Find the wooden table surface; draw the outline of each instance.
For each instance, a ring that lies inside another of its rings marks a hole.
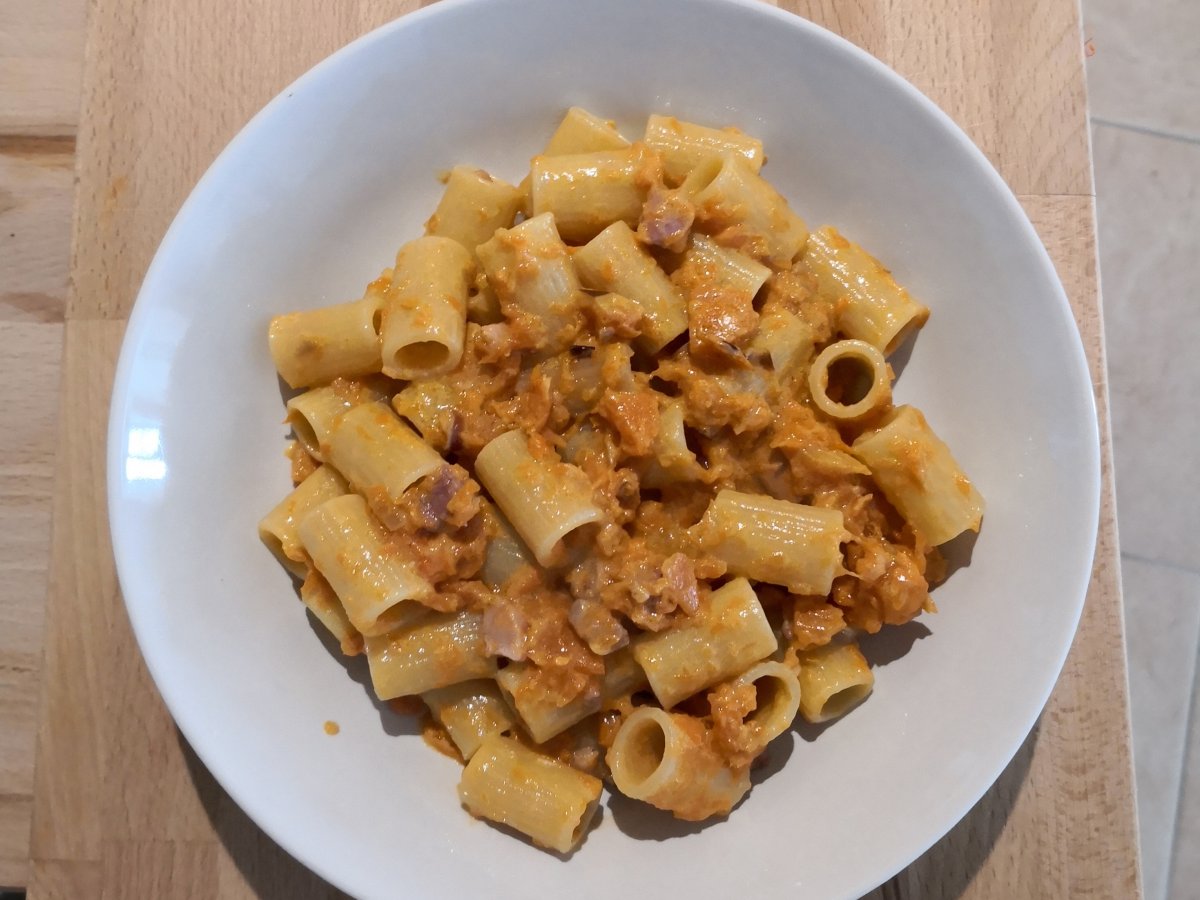
[[[93,0],[85,15],[85,0],[0,0],[0,373],[9,390],[0,414],[0,675],[0,886],[28,886],[30,898],[299,898],[340,896],[271,843],[228,798],[178,735],[145,670],[122,606],[111,556],[103,484],[107,401],[120,340],[141,278],[174,212],[213,157],[260,106],[306,68],[351,39],[422,4],[414,0]],[[1102,420],[1104,481],[1098,552],[1081,626],[1062,677],[1040,722],[999,781],[959,825],[872,898],[1137,898],[1140,892],[1103,344],[1094,247],[1094,211],[1079,14],[1075,0],[783,0],[778,4],[838,32],[894,67],[942,106],[987,154],[1020,198],[1054,259],[1083,334]]]

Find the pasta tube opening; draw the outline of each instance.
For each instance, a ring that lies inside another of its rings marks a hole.
[[[801,692],[798,680],[794,672],[782,663],[772,661],[761,663],[745,673],[737,680],[742,683],[748,683],[754,688],[754,708],[745,718],[745,723],[761,731],[760,742],[764,745],[788,729],[798,712]]]
[[[427,236],[409,242],[398,250],[393,276],[382,309],[381,341],[384,374],[394,378],[413,379],[443,374],[458,364],[464,349],[468,289],[474,276],[474,262],[469,251],[453,237]]]
[[[296,438],[307,453],[320,463],[325,461],[324,451],[335,423],[344,413],[355,405],[386,398],[386,386],[381,379],[356,380],[339,378],[327,385],[309,390],[290,399],[286,405],[287,412],[285,422],[292,428]]]
[[[688,173],[680,185],[679,190],[682,195],[693,201],[703,191],[708,188],[721,172],[723,164],[723,157],[707,157],[692,168]]]
[[[626,795],[672,813],[679,819],[697,821],[728,813],[750,789],[747,765],[732,766],[715,750],[711,732],[704,722],[688,715],[668,713],[656,707],[639,707],[621,725],[606,758],[616,787]]]
[[[809,374],[809,387],[814,402],[821,411],[832,418],[845,421],[859,419],[890,404],[891,391],[887,364],[881,352],[869,343],[859,340],[842,340],[829,345],[813,361]]]
[[[708,696],[714,738],[720,751],[731,765],[748,765],[764,751],[769,743],[789,728],[798,712],[801,692],[797,677],[793,670],[781,662],[768,660],[753,666],[738,677],[715,688]]]
[[[321,460],[320,451],[320,437],[317,432],[317,428],[305,411],[299,408],[289,408],[285,420],[287,424],[291,426],[296,438],[305,450],[317,460]]]
[[[279,535],[266,529],[260,525],[259,530],[260,539],[278,561],[293,575],[297,577],[302,577],[305,570],[303,563],[290,558]]]
[[[614,751],[621,763],[619,770],[620,789],[627,795],[636,798],[650,794],[662,779],[667,751],[667,729],[670,725],[660,720],[667,718],[667,714],[657,710],[643,708],[639,717],[631,717],[621,730],[614,744]],[[614,778],[619,775],[614,770]]]
[[[800,711],[805,720],[815,724],[841,717],[865,699],[873,689],[874,675],[856,643],[832,643],[797,653],[800,693]]]
[[[363,650],[363,638],[350,621],[336,593],[320,573],[310,567],[300,589],[300,596],[302,601],[315,617],[339,643],[341,651],[344,655],[353,656],[361,654]]]
[[[345,494],[348,488],[344,479],[329,466],[321,466],[295,488],[261,520],[258,527],[260,538],[282,564],[296,577],[304,578],[308,568],[308,561],[298,533],[299,523],[306,515],[326,501]]]
[[[412,370],[439,370],[448,363],[450,355],[450,348],[443,344],[433,341],[418,341],[400,348],[395,355],[395,364],[397,368]]]
[[[829,720],[841,717],[863,700],[872,692],[872,685],[855,685],[837,692],[826,701],[820,712],[820,721]]]

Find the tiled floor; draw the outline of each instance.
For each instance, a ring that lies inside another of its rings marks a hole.
[[[1098,200],[1099,239],[1108,349],[1139,812],[1147,900],[1195,900],[1200,897],[1200,675],[1200,421],[1200,157],[1200,0],[1084,0],[1085,28],[1097,51],[1088,66]]]

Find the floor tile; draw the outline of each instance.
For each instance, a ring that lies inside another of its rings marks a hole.
[[[1084,34],[1091,38],[1096,52],[1086,63],[1092,117],[1200,138],[1200,16],[1200,4],[1193,0],[1152,0],[1138,3],[1127,0],[1084,0]]]
[[[1102,292],[1106,327],[1121,551],[1136,557],[1200,570],[1200,503],[1200,417],[1195,414],[1196,397],[1200,397],[1200,305],[1197,300],[1200,264],[1200,145],[1158,138],[1115,127],[1099,126],[1094,129]]]
[[[1200,630],[1200,574],[1126,559],[1122,561],[1126,614],[1127,642],[1139,820],[1147,900],[1162,900],[1165,895],[1182,773],[1187,724]]]
[[[1194,900],[1200,893],[1200,692],[1194,689],[1191,713],[1189,721],[1189,731],[1175,841],[1169,900]]]

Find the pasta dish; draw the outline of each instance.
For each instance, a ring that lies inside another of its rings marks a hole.
[[[464,765],[459,791],[465,809],[566,854],[583,839],[606,781],[623,794],[692,821],[728,814],[750,789],[751,766],[798,717],[813,724],[842,716],[870,694],[874,677],[856,639],[934,609],[928,588],[946,575],[938,546],[980,525],[984,501],[918,409],[893,403],[890,356],[930,315],[873,256],[829,226],[812,230],[762,175],[762,142],[732,128],[717,129],[652,114],[641,139],[631,144],[612,123],[573,107],[517,185],[470,166],[452,168],[424,234],[401,246],[393,262],[353,302],[276,316],[269,326],[269,349],[282,380],[298,392],[287,402],[293,491],[260,523],[260,536],[300,585],[300,598],[348,655],[365,654],[376,694],[397,709],[423,715],[426,739]]]

